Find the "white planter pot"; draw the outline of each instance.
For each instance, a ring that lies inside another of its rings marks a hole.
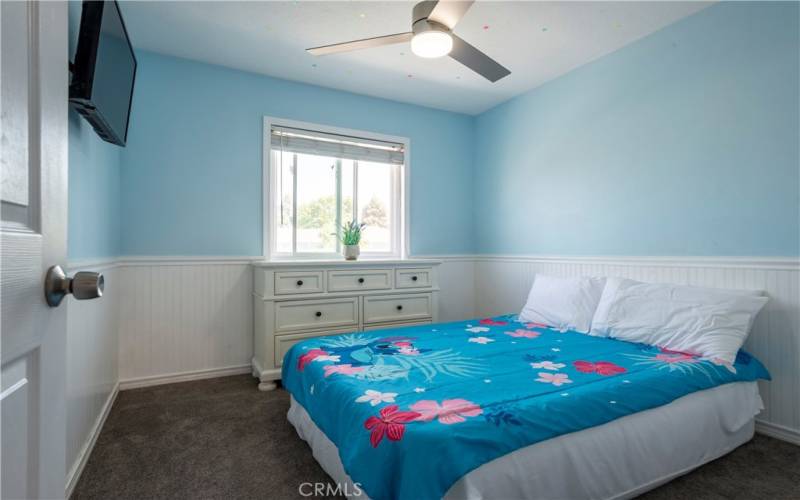
[[[357,260],[360,253],[360,249],[359,245],[343,245],[343,254],[346,260]]]

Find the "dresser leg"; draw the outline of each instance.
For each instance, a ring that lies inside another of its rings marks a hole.
[[[263,392],[267,392],[276,389],[277,385],[274,381],[263,381],[258,384],[258,389]]]

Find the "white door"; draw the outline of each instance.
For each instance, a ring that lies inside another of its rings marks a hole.
[[[64,264],[66,258],[68,102],[67,2],[28,2],[0,1],[0,245],[1,359],[0,386],[2,498],[62,498],[65,493],[65,390],[66,302],[56,308],[47,307],[43,290],[45,272],[53,264]]]

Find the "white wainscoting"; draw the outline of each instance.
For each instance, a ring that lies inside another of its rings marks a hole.
[[[475,288],[474,262],[471,257],[450,257],[442,258],[431,255],[431,259],[442,260],[442,264],[438,268],[439,274],[438,278],[441,291],[439,295],[439,321],[444,322],[461,320],[475,317],[475,305],[476,301]]]
[[[121,389],[228,374],[249,372],[253,341],[252,272],[246,260],[181,260],[121,260],[119,279],[125,283],[121,294],[119,358]]]
[[[69,454],[70,464],[80,463],[102,424],[104,405],[113,398],[116,381],[120,389],[247,372],[252,354],[252,273],[248,262],[254,258],[146,258],[122,258],[104,270],[108,276],[107,294],[101,301],[71,302],[69,318]],[[746,347],[767,365],[775,380],[761,385],[766,408],[759,418],[758,430],[789,440],[800,440],[800,265],[797,260],[700,258],[569,258],[502,256],[429,256],[423,257],[440,259],[440,319],[446,321],[518,311],[524,302],[534,274],[623,276],[644,281],[682,283],[711,287],[765,289],[771,301],[759,318]]]
[[[122,258],[119,263],[119,279],[125,282],[121,294],[119,358],[120,388],[125,389],[178,381],[249,372],[253,346],[252,269],[248,263],[252,258],[215,259],[179,258]],[[440,317],[444,322],[472,316],[474,306],[474,265],[471,260],[453,259],[440,266],[440,286],[441,290]]]
[[[65,497],[69,497],[79,477],[117,393],[118,381],[118,320],[120,289],[118,279],[119,271],[113,262],[105,263],[72,264],[67,271],[70,275],[79,270],[90,270],[104,273],[107,283],[104,295],[99,299],[80,301],[67,297],[61,307],[67,306],[67,368],[66,391],[67,412],[66,433],[67,472]]]
[[[765,364],[774,379],[770,382],[761,383],[761,393],[766,407],[758,419],[758,431],[800,443],[800,261],[793,259],[677,258],[591,258],[487,256],[475,258],[475,314],[482,316],[519,311],[524,303],[535,273],[569,276],[587,275],[623,277],[642,281],[684,284],[709,287],[765,290],[771,300],[759,315],[745,348]]]

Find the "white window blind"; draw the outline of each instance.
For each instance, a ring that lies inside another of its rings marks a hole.
[[[353,160],[400,165],[404,164],[404,146],[401,144],[370,139],[333,134],[280,126],[271,126],[271,145],[273,149],[278,151],[334,157]]]

